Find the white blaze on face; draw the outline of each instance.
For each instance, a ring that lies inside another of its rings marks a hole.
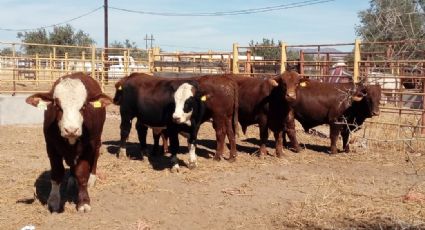
[[[192,108],[190,111],[186,112],[184,111],[184,107],[185,103],[190,97],[194,97],[194,87],[188,83],[184,83],[177,89],[174,95],[175,105],[176,105],[175,110],[173,114],[173,118],[176,123],[185,123],[183,124],[191,125],[191,121],[190,121],[192,113]]]
[[[79,136],[81,136],[82,132],[83,117],[80,111],[86,100],[87,96],[87,91],[83,83],[79,79],[75,79],[65,78],[57,84],[54,90],[53,97],[59,100],[61,108],[63,112],[62,118],[58,122],[59,127],[60,131],[62,137],[67,138],[70,144],[74,144]]]

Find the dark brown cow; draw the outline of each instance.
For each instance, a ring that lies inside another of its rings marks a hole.
[[[159,148],[159,139],[161,138],[163,142],[163,153],[167,153],[168,151],[168,140],[166,134],[166,130],[162,128],[152,128],[152,135],[154,140],[153,153],[154,155],[158,154]],[[115,85],[115,88],[116,92],[113,99],[114,104],[120,106],[121,102],[122,92],[122,88],[126,81],[128,80],[129,76],[121,78]],[[123,152],[123,154],[117,154],[117,158],[123,155],[126,156],[127,154],[124,147]],[[148,153],[145,153],[146,149],[142,148],[141,150],[142,152],[142,156]],[[139,121],[136,121],[136,127],[137,126],[143,125],[137,123]],[[138,137],[140,137],[143,135],[140,133],[138,133]],[[151,75],[147,75],[144,77],[148,77]],[[137,129],[138,132],[142,130],[138,129]],[[130,123],[132,122],[131,120]]]
[[[295,100],[296,95],[295,92],[301,78],[296,71],[287,71],[275,77],[234,77],[239,87],[239,120],[244,134],[249,125],[255,124],[259,124],[261,147],[260,145],[259,155],[266,155],[266,144],[268,137],[268,128],[273,132],[275,139],[275,150],[276,156],[281,157],[283,153],[283,139],[282,132],[285,131],[290,138],[294,151],[298,152],[299,148],[295,133],[295,126],[294,122],[290,123],[293,119],[293,114],[291,113],[287,99]]]
[[[87,185],[94,185],[95,179],[97,160],[99,156],[99,149],[101,145],[101,136],[106,115],[105,107],[113,102],[107,95],[103,94],[99,85],[94,79],[82,73],[76,73],[61,77],[54,84],[49,93],[38,93],[31,96],[26,99],[27,103],[39,108],[45,109],[44,122],[43,127],[47,151],[51,166],[51,180],[52,188],[47,202],[50,210],[56,212],[60,210],[60,203],[61,199],[59,189],[63,179],[65,171],[63,163],[63,159],[70,167],[72,176],[76,177],[78,185],[78,195],[77,210],[83,212],[91,211],[90,200],[87,189]]]
[[[330,128],[331,150],[331,154],[337,153],[337,149],[336,144],[338,136],[343,128],[344,147],[348,152],[348,144],[347,142],[349,133],[353,126],[347,126],[346,122],[356,122],[360,125],[367,118],[379,114],[380,86],[364,86],[363,84],[343,83],[323,83],[311,80],[303,79],[297,90],[297,95],[296,100],[291,101],[290,105],[294,112],[295,117],[301,124],[306,131],[316,126],[324,124],[329,124]],[[344,126],[351,128],[344,129]]]
[[[238,115],[237,111],[239,102],[238,95],[238,87],[236,82],[234,82],[231,76],[223,75],[208,75],[194,78],[193,81],[181,85],[176,91],[174,95],[175,103],[175,110],[173,114],[173,118],[176,123],[181,124],[190,123],[190,120],[199,115],[193,115],[193,109],[196,101],[200,99],[205,103],[206,109],[205,113],[200,120],[205,121],[211,118],[213,119],[213,126],[216,132],[217,146],[214,160],[220,160],[223,154],[226,134],[230,143],[230,154],[229,161],[234,161],[237,155],[236,148],[235,131],[237,134],[238,119]],[[196,147],[189,139],[190,149],[194,150]]]

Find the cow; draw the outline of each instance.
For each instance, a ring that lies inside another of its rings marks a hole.
[[[146,149],[146,135],[148,127],[165,128],[170,139],[169,149],[172,155],[171,162],[171,171],[179,171],[179,167],[178,160],[176,155],[179,149],[178,134],[180,132],[189,134],[189,140],[196,140],[197,135],[205,110],[205,102],[200,99],[206,95],[200,95],[191,101],[196,104],[195,108],[192,112],[194,118],[189,121],[178,124],[173,120],[173,115],[175,108],[174,96],[178,88],[185,83],[196,84],[194,80],[189,78],[181,79],[176,79],[154,78],[146,74],[140,73],[132,73],[115,94],[120,94],[121,100],[120,106],[121,122],[120,128],[121,128],[120,151],[125,150],[125,145],[130,131],[132,118],[137,118],[136,128],[138,132],[140,144],[142,150]],[[197,161],[195,152],[191,144],[189,154],[189,168],[193,168],[197,166]]]
[[[353,101],[352,105],[344,112],[342,120],[344,124],[342,128],[341,133],[343,144],[343,148],[346,153],[350,152],[349,144],[348,140],[351,132],[357,131],[367,118],[370,118],[374,116],[378,116],[380,113],[379,107],[380,103],[382,90],[380,85],[367,85],[363,93],[364,97],[359,101]]]
[[[311,128],[319,125],[326,124],[330,125],[331,154],[337,153],[336,142],[341,130],[344,141],[344,150],[349,151],[348,143],[349,131],[353,129],[353,125],[348,125],[349,128],[344,128],[345,123],[355,122],[360,125],[364,122],[365,118],[371,117],[379,114],[379,104],[381,92],[380,86],[366,86],[362,83],[358,84],[350,83],[323,83],[312,80],[302,79],[296,93],[296,100],[290,102],[290,106],[294,113],[294,117],[300,122],[306,132]]]
[[[78,193],[77,210],[81,212],[87,212],[91,210],[90,202],[87,187],[95,184],[97,162],[99,155],[99,149],[101,145],[101,136],[106,116],[106,112],[105,107],[112,103],[112,99],[103,93],[99,85],[94,79],[83,73],[73,73],[59,78],[54,84],[50,91],[46,93],[37,93],[30,96],[26,99],[26,103],[45,110],[43,128],[47,152],[50,161],[51,169],[51,191],[47,201],[48,207],[52,212],[59,212],[61,198],[59,189],[64,177],[65,172],[63,160],[70,166],[71,176],[76,178],[78,185]]]
[[[166,134],[166,130],[162,128],[152,128],[152,134],[154,141],[153,151],[152,151],[154,155],[157,155],[159,150],[159,140],[161,137],[163,144],[163,153],[167,153],[168,151],[168,140]],[[115,94],[113,100],[114,104],[118,106],[122,105],[121,104],[122,98],[121,100],[122,94],[122,88],[125,83],[128,79],[129,77],[127,76],[122,78],[115,84]],[[144,151],[146,150],[145,146],[141,146],[142,155],[148,153]],[[121,154],[126,156],[127,154],[124,147],[124,154]],[[137,124],[137,120],[136,122],[136,126],[140,126],[140,124]],[[143,136],[140,134],[138,134],[138,138],[139,137]],[[117,157],[120,157],[120,155],[118,152]],[[140,129],[136,130],[140,132]],[[149,74],[147,77],[150,76]],[[132,122],[131,120],[130,123]]]
[[[226,135],[230,143],[230,153],[229,162],[235,162],[237,153],[236,148],[236,140],[235,136],[238,132],[238,105],[239,103],[237,83],[233,80],[231,76],[225,75],[204,75],[206,76],[195,77],[190,81],[180,85],[177,89],[174,95],[175,109],[172,116],[174,121],[178,124],[185,124],[190,125],[195,121],[204,122],[212,118],[214,128],[216,132],[216,138],[217,142],[216,151],[213,160],[220,161],[223,155],[225,140]],[[189,138],[190,151],[194,151],[190,156],[195,156],[196,145],[195,140]],[[206,106],[204,114],[195,113],[199,104]],[[175,131],[172,137],[170,133],[170,145],[173,138],[178,140]]]
[[[283,132],[287,133],[291,141],[294,151],[298,152],[300,148],[296,139],[295,128],[295,123],[290,124],[289,121],[293,115],[290,111],[289,105],[287,99],[295,100],[296,95],[295,92],[301,78],[296,71],[285,71],[282,75],[278,75],[273,77],[251,77],[235,76],[234,79],[238,83],[239,91],[239,122],[245,134],[247,127],[254,124],[258,124],[260,132],[260,143],[259,155],[263,156],[267,153],[266,144],[268,137],[268,128],[273,132],[275,139],[275,152],[277,157],[281,157],[283,153]]]

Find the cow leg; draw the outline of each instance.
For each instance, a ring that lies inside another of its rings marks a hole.
[[[278,158],[281,158],[283,155],[283,131],[281,130],[279,131],[275,131],[273,132],[275,140],[275,149],[276,153],[275,153]]]
[[[337,152],[337,145],[336,147],[337,140],[339,136],[340,132],[340,126],[335,124],[330,124],[330,132],[331,146],[331,150],[330,154],[336,154]]]
[[[89,197],[87,187],[88,189],[88,182],[90,174],[90,169],[89,162],[86,160],[81,159],[77,164],[75,167],[75,175],[77,180],[78,186],[78,193],[77,210],[80,212],[88,212],[91,210],[90,203],[90,199]]]
[[[142,120],[138,118],[136,124],[136,128],[138,136],[140,147],[140,152],[142,161],[144,159],[144,155],[147,155],[148,152],[147,149],[146,139],[147,135],[148,127],[144,125],[139,121]]]
[[[265,119],[261,119],[260,123],[259,121],[260,140],[260,147],[258,155],[260,157],[264,157],[267,153],[266,142],[267,144],[269,132],[268,131],[268,127]]]
[[[92,162],[90,168],[90,174],[88,182],[88,187],[94,187],[97,177],[96,178],[97,163],[99,156],[99,150],[101,145],[101,141],[100,141],[95,145],[95,154]]]
[[[216,139],[217,141],[216,152],[213,158],[214,160],[219,161],[220,161],[223,154],[225,141],[225,136],[226,134],[224,122],[218,119],[213,119],[215,131],[216,131]]]
[[[51,212],[59,212],[61,207],[61,203],[60,186],[63,180],[64,175],[65,171],[63,164],[63,160],[62,157],[53,154],[49,154],[49,158],[51,166],[51,190],[47,201],[48,207]]]
[[[166,130],[163,130],[162,134],[161,132],[161,137],[163,145],[163,153],[167,153],[169,152],[168,143],[168,135]]]
[[[171,158],[171,164],[172,164],[171,168],[171,172],[179,172],[180,168],[179,167],[177,155],[177,153],[179,150],[179,144],[178,133],[176,130],[172,130],[169,134],[170,142],[170,151],[172,155]]]
[[[232,116],[226,119],[226,134],[230,144],[230,153],[229,160],[230,162],[234,162],[236,159],[237,153],[236,146],[236,142],[234,128],[232,118]]]
[[[291,150],[298,153],[300,151],[300,147],[298,142],[297,140],[295,126],[295,122],[294,118],[293,111],[290,111],[287,116],[286,123],[285,121],[285,126],[283,136],[284,137],[286,143],[285,133],[287,134],[291,144],[290,145]]]
[[[343,148],[346,153],[349,153],[350,151],[350,149],[348,139],[349,141],[350,132],[348,127],[344,127],[341,132],[342,139],[343,143]]]
[[[153,128],[152,131],[152,136],[153,134],[154,143],[152,153],[153,156],[158,156],[159,154],[159,139],[161,135],[161,133],[157,133]]]
[[[131,129],[131,125],[132,121],[131,118],[121,116],[120,135],[120,147],[117,154],[117,158],[120,158],[122,154],[125,158],[127,156],[126,147],[126,143]]]

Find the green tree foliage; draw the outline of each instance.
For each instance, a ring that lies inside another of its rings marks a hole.
[[[19,32],[17,35],[18,39],[25,43],[51,44],[60,45],[83,46],[89,46],[95,44],[94,40],[86,33],[81,30],[76,31],[71,25],[68,24],[63,26],[55,26],[51,32],[48,32],[44,29],[39,29],[35,31],[27,32]],[[43,54],[47,54],[52,51],[50,47],[44,46],[27,45],[24,46],[26,54],[32,55],[38,53]],[[63,48],[61,47],[56,49],[57,55],[64,55],[65,52],[70,52],[73,48]]]
[[[130,53],[130,55],[134,58],[148,59],[148,54],[146,50],[139,49],[136,44],[136,43],[131,41],[128,39],[127,39],[123,42],[115,41],[111,43],[109,47],[113,49],[111,50],[114,50],[114,48],[123,49],[128,49]]]
[[[418,42],[419,40],[423,40],[425,37],[425,17],[424,13],[425,5],[425,0],[371,0],[369,9],[359,12],[360,24],[356,28],[356,32],[364,41],[377,42],[405,41],[402,43],[398,43],[392,47],[393,58],[417,58],[422,55],[423,57],[424,46],[423,42]],[[378,51],[385,52],[388,48],[388,46],[378,46],[376,45],[372,47],[364,47],[369,51]]]
[[[250,41],[249,46],[254,48],[251,48],[252,55],[256,56],[260,56],[264,58],[266,60],[276,60],[280,59],[280,55],[279,42],[275,43],[273,38],[271,39],[263,38],[262,42],[255,42],[255,44],[253,40]],[[268,47],[263,47],[266,46]]]

